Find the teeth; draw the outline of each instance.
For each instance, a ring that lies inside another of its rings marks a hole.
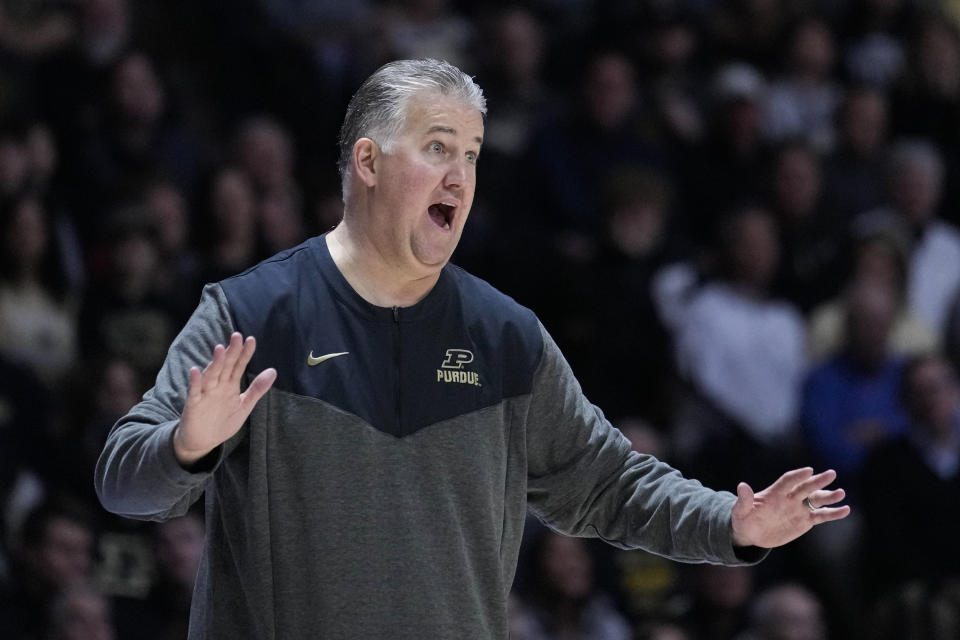
[[[449,222],[445,222],[442,228],[446,230],[450,230],[450,226]]]

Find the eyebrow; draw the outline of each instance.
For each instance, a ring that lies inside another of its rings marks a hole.
[[[455,136],[457,132],[454,128],[448,126],[440,125],[433,125],[427,132],[428,135],[437,132],[450,134]],[[473,139],[478,143],[482,145],[483,138],[478,136]]]

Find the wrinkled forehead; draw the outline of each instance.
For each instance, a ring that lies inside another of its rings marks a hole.
[[[401,134],[422,137],[428,136],[434,133],[443,133],[465,137],[479,145],[483,142],[484,120],[483,114],[474,106],[458,98],[437,92],[431,91],[416,94],[410,98],[405,106],[403,123],[400,129]]]

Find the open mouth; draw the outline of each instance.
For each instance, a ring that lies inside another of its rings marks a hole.
[[[445,203],[433,203],[428,209],[429,214],[434,223],[442,229],[449,230],[454,216],[455,206]]]

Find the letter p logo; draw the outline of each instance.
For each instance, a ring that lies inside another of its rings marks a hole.
[[[471,351],[463,349],[447,349],[445,355],[445,359],[441,365],[442,369],[462,369],[464,365],[470,363],[474,360],[474,356]]]

